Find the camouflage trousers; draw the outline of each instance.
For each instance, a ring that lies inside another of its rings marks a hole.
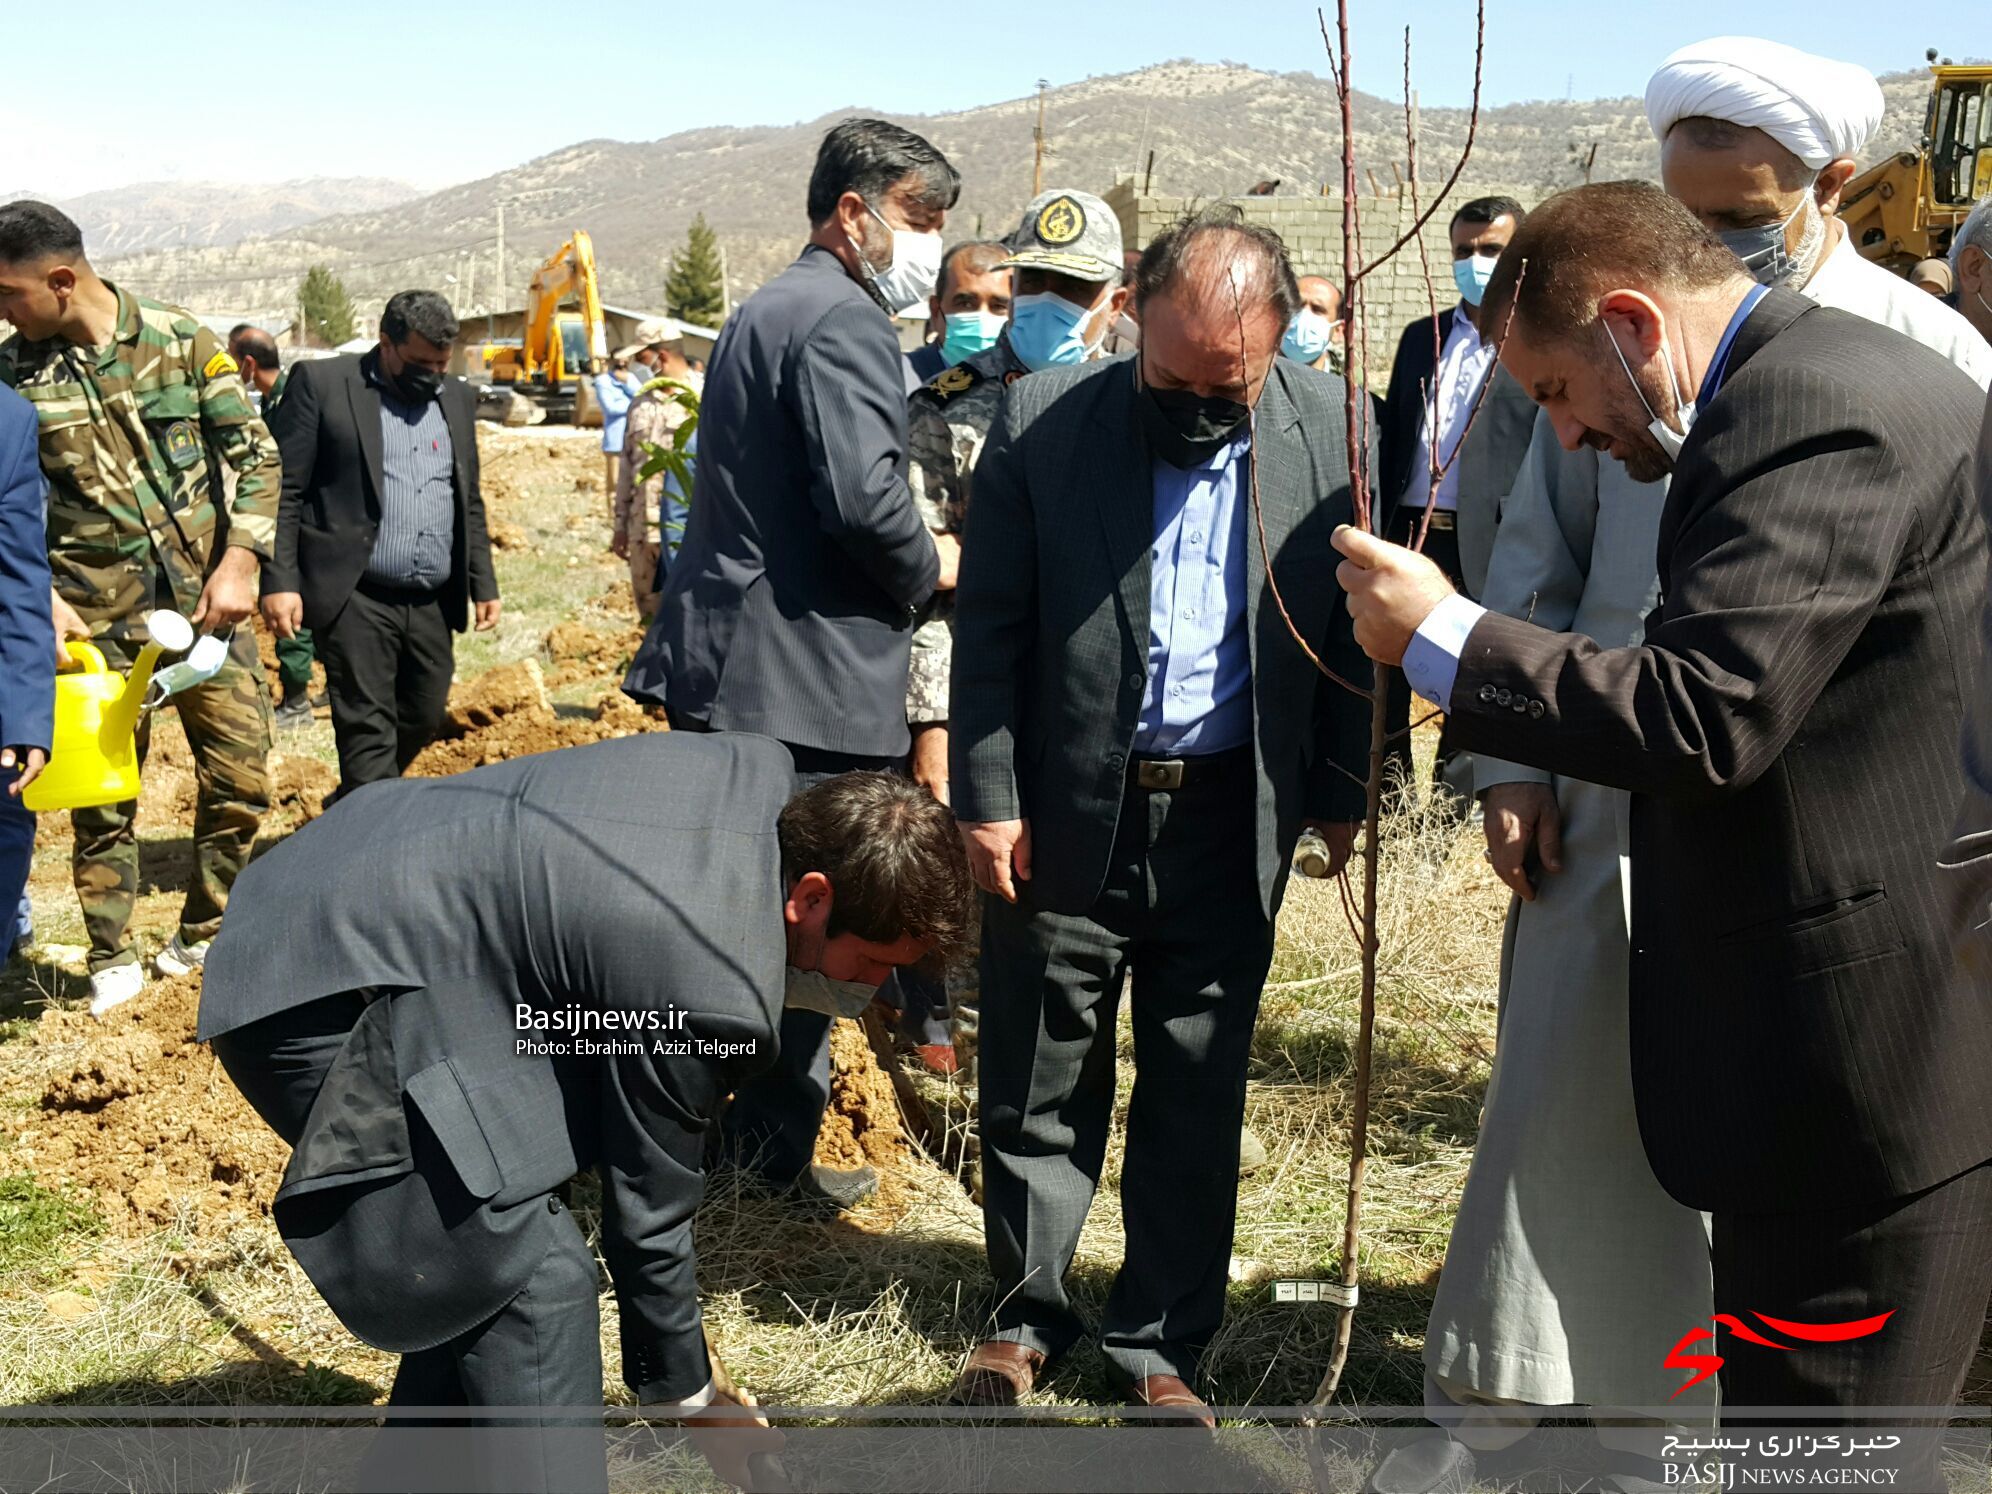
[[[196,770],[197,792],[193,831],[193,867],[180,917],[180,935],[187,944],[212,937],[220,926],[230,887],[248,861],[270,797],[267,763],[272,731],[270,699],[251,628],[237,629],[224,668],[210,681],[172,697],[188,740]],[[139,853],[134,831],[136,801],[73,811],[73,875],[90,944],[90,972],[138,960],[126,930],[140,885]],[[113,669],[128,671],[136,649],[107,637],[93,639]],[[137,744],[141,765],[149,747],[149,718],[140,724]]]

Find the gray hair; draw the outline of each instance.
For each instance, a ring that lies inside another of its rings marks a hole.
[[[1992,193],[1978,202],[1956,232],[1949,250],[1949,262],[1954,277],[1959,273],[1962,250],[1968,245],[1978,248],[1988,259],[1992,259]]]
[[[437,347],[448,347],[461,330],[448,302],[438,291],[410,289],[395,294],[386,304],[380,322],[381,330],[397,349],[405,345],[411,332],[420,335]]]

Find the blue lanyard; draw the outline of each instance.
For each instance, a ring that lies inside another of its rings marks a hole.
[[[1697,407],[1703,407],[1715,397],[1726,377],[1728,362],[1736,336],[1756,304],[1769,292],[1766,286],[1754,284],[1742,301],[1729,323],[1707,370],[1697,396]]]

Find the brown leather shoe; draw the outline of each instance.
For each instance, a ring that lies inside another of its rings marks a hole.
[[[1208,1404],[1195,1394],[1182,1379],[1172,1375],[1162,1374],[1145,1377],[1127,1384],[1127,1394],[1132,1404],[1156,1408],[1180,1408],[1184,1414],[1178,1418],[1142,1419],[1145,1425],[1196,1427],[1208,1431],[1216,1430],[1216,1420]]]
[[[958,1404],[986,1406],[1015,1406],[1034,1386],[1037,1376],[1045,1364],[1045,1355],[1029,1346],[1014,1341],[990,1340],[978,1345],[972,1352],[955,1382],[953,1397]]]

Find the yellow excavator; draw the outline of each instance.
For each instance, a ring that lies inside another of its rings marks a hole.
[[[1919,259],[1946,254],[1953,234],[1977,200],[1992,190],[1992,66],[1938,63],[1935,51],[1930,52],[1932,87],[1921,149],[1895,154],[1855,177],[1843,192],[1838,214],[1861,255],[1904,274]]]
[[[584,425],[595,408],[591,376],[606,367],[609,352],[591,237],[579,229],[537,269],[530,284],[522,345],[494,348],[489,364],[492,383],[528,397],[554,420]],[[563,301],[578,301],[578,309],[563,309]]]

